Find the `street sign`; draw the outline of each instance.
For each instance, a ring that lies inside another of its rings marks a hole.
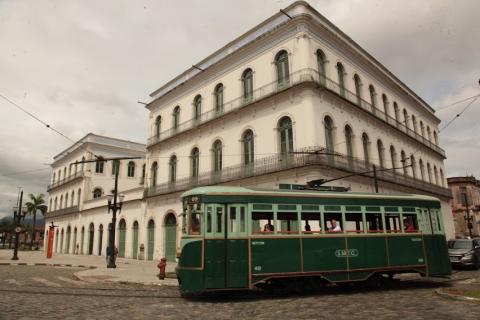
[[[19,233],[19,231],[20,233],[22,229],[21,228],[21,227],[16,227],[15,230],[15,232]]]

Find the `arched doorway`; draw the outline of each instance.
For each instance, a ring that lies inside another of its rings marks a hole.
[[[124,219],[121,219],[119,223],[119,257],[125,257],[125,251],[126,233],[126,223]]]
[[[94,238],[94,225],[92,222],[89,226],[89,239],[88,250],[88,254],[91,255],[93,254]]]
[[[73,237],[73,252],[74,254],[78,254],[77,245],[77,227],[74,228]]]
[[[139,233],[138,235],[139,229],[139,225],[137,221],[135,221],[133,225],[132,236],[132,258],[137,259],[138,255],[138,239]]]
[[[66,240],[65,253],[70,253],[70,248],[71,232],[71,227],[69,226],[67,227],[66,236]]]
[[[64,232],[63,227],[61,231],[60,247],[60,253],[64,253],[63,250],[64,236]]]
[[[173,213],[169,213],[165,218],[164,222],[165,230],[165,256],[167,259],[167,261],[175,261],[176,257],[176,228],[177,224],[175,215]]]
[[[84,241],[85,229],[82,225],[81,233],[81,237],[79,251],[80,254],[83,254],[83,247]]]
[[[101,256],[102,254],[102,248],[103,232],[103,226],[101,223],[99,227],[98,242],[98,255]]]
[[[147,246],[148,251],[147,254],[147,260],[153,260],[154,246],[154,245],[155,224],[153,220],[150,220],[148,223],[147,238],[148,241]]]

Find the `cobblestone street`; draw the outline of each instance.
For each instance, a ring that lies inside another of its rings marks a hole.
[[[454,281],[427,281],[419,279],[404,281],[395,289],[328,288],[319,292],[308,294],[294,294],[274,295],[261,292],[222,293],[217,295],[194,298],[181,298],[177,287],[166,287],[102,283],[89,283],[76,280],[73,273],[81,269],[41,266],[0,266],[0,319],[36,319],[55,318],[86,319],[142,319],[149,318],[172,319],[268,319],[366,319],[370,318],[383,319],[477,319],[480,312],[480,304],[452,300],[441,297],[434,293],[435,289],[448,286],[463,279],[476,278],[480,277],[480,272],[463,270],[454,275]]]

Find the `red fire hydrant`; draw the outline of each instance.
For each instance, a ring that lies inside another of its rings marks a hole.
[[[157,266],[159,268],[159,272],[158,276],[160,280],[164,280],[165,278],[165,274],[167,262],[167,259],[165,258],[161,258],[160,261]]]

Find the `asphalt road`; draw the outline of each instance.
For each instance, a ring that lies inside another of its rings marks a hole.
[[[480,278],[480,271],[461,271],[454,274],[452,281],[439,280],[429,281],[419,279],[404,281],[394,288],[387,289],[343,288],[328,288],[312,293],[303,293],[275,294],[260,292],[227,292],[210,296],[191,298],[181,298],[177,287],[167,287],[98,283],[87,283],[75,280],[73,273],[81,269],[38,266],[0,266],[0,319],[44,319],[48,318],[77,319],[228,319],[413,319],[480,319],[480,304],[446,299],[434,293],[434,289],[451,286],[471,278]]]

